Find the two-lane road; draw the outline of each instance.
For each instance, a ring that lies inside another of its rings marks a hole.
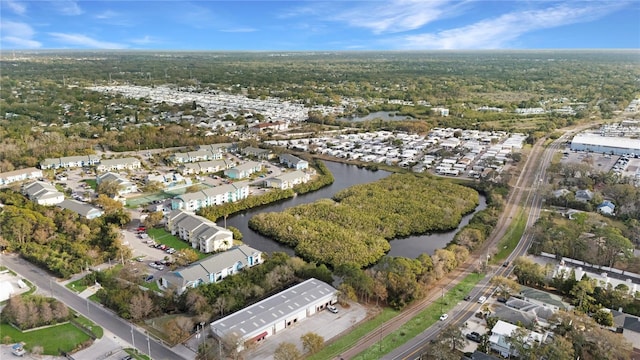
[[[191,359],[195,357],[188,358],[171,350],[139,330],[110,311],[97,304],[83,298],[57,283],[55,278],[20,257],[12,255],[0,255],[0,263],[12,270],[35,285],[43,291],[51,293],[49,295],[57,299],[110,332],[124,340],[133,342],[140,353],[146,354],[151,353],[151,358],[160,360]]]

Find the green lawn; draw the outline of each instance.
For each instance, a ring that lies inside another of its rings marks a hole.
[[[3,339],[7,336],[11,338],[10,343],[24,342],[26,350],[31,351],[34,346],[42,346],[44,350],[43,354],[48,355],[59,355],[61,351],[65,352],[69,352],[73,350],[80,344],[90,339],[90,337],[71,323],[67,323],[43,329],[27,332],[21,332],[7,324],[0,324],[0,329]]]
[[[75,281],[71,282],[66,285],[67,288],[75,292],[79,293],[85,290],[88,286],[84,284],[84,278],[82,278]]]
[[[499,251],[491,260],[491,264],[499,264],[510,255],[518,244],[524,233],[526,226],[527,219],[523,210],[520,209],[505,235],[501,240],[498,246]]]
[[[91,189],[95,190],[97,187],[97,183],[95,179],[84,179],[80,181],[83,182],[87,184]]]
[[[80,323],[80,324],[89,328],[97,338],[102,338],[104,333],[103,329],[99,326],[94,323],[90,320],[76,313],[77,317],[75,319],[76,322]]]
[[[426,308],[410,321],[406,323],[397,330],[385,337],[380,341],[365,351],[357,355],[354,359],[361,360],[379,358],[383,355],[388,353],[412,339],[437,322],[441,314],[446,313],[458,304],[473,288],[484,276],[482,274],[472,273],[466,277],[457,285],[449,291],[444,293],[444,297],[439,299],[435,302]],[[434,289],[431,291],[439,291],[439,289]]]
[[[172,235],[165,230],[161,228],[153,228],[146,231],[152,239],[158,243],[164,244],[177,250],[188,248],[192,248],[190,244],[177,238],[176,236]],[[194,249],[198,255],[199,259],[202,259],[210,255],[199,252],[197,249]]]

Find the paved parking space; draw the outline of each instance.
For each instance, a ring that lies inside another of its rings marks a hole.
[[[336,304],[339,312],[335,314],[325,310],[301,321],[294,326],[269,337],[254,349],[244,353],[244,357],[248,359],[258,359],[269,360],[273,359],[273,354],[280,343],[285,342],[296,344],[299,350],[303,351],[300,337],[305,334],[310,332],[318,334],[328,341],[353,327],[366,318],[367,310],[364,306],[352,302],[348,308]]]

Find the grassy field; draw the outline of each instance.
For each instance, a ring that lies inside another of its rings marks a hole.
[[[383,355],[388,353],[415,337],[434,324],[438,322],[441,314],[446,313],[460,302],[485,275],[475,273],[467,276],[457,285],[452,289],[444,294],[444,296],[426,308],[415,317],[394,332],[385,337],[380,341],[365,351],[357,355],[354,359],[361,360],[379,358]],[[438,291],[437,288],[432,291]]]
[[[81,181],[87,184],[91,189],[95,190],[97,187],[97,183],[95,179],[85,179]]]
[[[7,336],[11,338],[10,343],[24,342],[26,350],[31,351],[34,346],[42,346],[44,350],[42,354],[49,355],[58,355],[62,352],[69,352],[73,350],[80,344],[90,339],[89,336],[72,324],[68,323],[43,329],[27,332],[21,332],[7,324],[0,324],[0,329],[3,339]]]
[[[97,325],[90,320],[82,316],[78,315],[74,320],[84,326],[88,327],[93,333],[99,339],[103,337],[104,332],[103,328]]]
[[[85,290],[88,286],[84,284],[84,277],[80,279],[76,280],[67,284],[66,287],[71,290],[75,292],[80,293]]]
[[[515,221],[512,222],[507,232],[498,245],[499,252],[491,259],[491,264],[499,264],[510,255],[518,244],[524,233],[526,226],[527,219],[523,210],[521,209],[517,213]]]
[[[188,248],[192,248],[190,244],[177,238],[176,236],[172,235],[165,230],[161,228],[155,228],[147,230],[147,232],[152,239],[158,243],[164,244],[177,250]],[[194,249],[198,255],[199,259],[202,259],[208,256],[208,254],[201,253],[196,249]]]
[[[366,351],[358,355],[353,359],[376,359],[398,347],[414,337],[438,321],[441,314],[452,308],[466,296],[483,277],[483,274],[473,274],[469,275],[451,290],[445,293],[445,297],[425,309],[417,316],[393,333],[387,336]],[[362,337],[376,330],[380,325],[398,315],[400,312],[385,308],[381,313],[372,319],[365,322],[321,351],[307,358],[309,360],[329,359],[337,356],[352,346]]]

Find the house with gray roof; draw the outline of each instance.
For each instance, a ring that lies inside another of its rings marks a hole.
[[[200,145],[197,150],[208,150],[214,152],[226,153],[235,148],[237,144],[231,143],[218,143],[214,144]]]
[[[203,149],[201,150],[192,151],[183,153],[181,152],[177,152],[172,155],[169,159],[174,163],[189,163],[196,162],[222,159],[224,153],[218,149],[216,150],[211,150]]]
[[[179,295],[189,288],[194,288],[204,284],[216,283],[227,277],[235,274],[244,269],[252,267],[263,263],[262,252],[245,245],[242,245],[233,247],[226,251],[211,256],[199,261],[193,263],[188,266],[166,274],[161,277],[160,284],[165,288],[175,289]]]
[[[118,195],[122,196],[122,195],[137,192],[137,186],[128,180],[117,174],[110,172],[99,174],[96,179],[96,183],[99,185],[105,182],[114,182],[118,184]]]
[[[221,339],[232,337],[238,338],[238,351],[242,351],[247,345],[262,342],[270,336],[283,331],[325,309],[329,305],[337,302],[337,290],[328,284],[315,278],[311,278],[303,282],[223,318],[211,323],[210,328],[215,336]]]
[[[122,158],[102,160],[99,165],[96,166],[96,171],[101,172],[119,170],[132,170],[141,168],[141,163],[139,159],[132,157]]]
[[[37,204],[46,206],[58,204],[64,200],[64,194],[57,189],[53,184],[41,181],[37,181],[27,184],[22,187],[22,193]]]
[[[270,159],[274,156],[271,150],[267,149],[263,149],[252,147],[246,147],[241,150],[241,154],[248,156],[251,156],[261,160],[266,160]]]
[[[306,183],[311,179],[310,174],[302,171],[297,170],[292,172],[284,173],[275,177],[265,179],[265,186],[270,188],[287,189],[292,188],[296,185]]]
[[[48,158],[43,160],[40,164],[40,169],[51,169],[68,168],[72,168],[92,166],[98,164],[101,160],[100,156],[96,155],[82,155],[80,156],[72,156],[57,158]]]
[[[248,161],[247,163],[241,164],[229,169],[225,170],[223,174],[231,179],[243,179],[248,177],[254,173],[258,172],[262,170],[262,164],[258,162],[252,161]]]
[[[214,187],[191,193],[187,193],[174,197],[171,201],[171,206],[172,210],[182,209],[183,210],[194,212],[204,207],[224,204],[225,203],[238,201],[247,198],[249,195],[249,183],[245,181],[246,182],[237,182]]]
[[[5,172],[0,173],[0,186],[7,185],[16,182],[27,180],[33,180],[38,179],[43,177],[43,173],[41,169],[38,169],[34,167],[21,169]]]
[[[181,210],[174,210],[167,215],[166,227],[167,231],[185,241],[189,242],[193,248],[197,249],[204,253],[208,253],[228,249],[233,245],[233,233],[229,230],[218,226],[213,222],[203,217]]]
[[[294,168],[297,170],[303,170],[308,168],[309,167],[309,163],[308,162],[290,154],[281,154],[279,157],[279,161],[280,163],[285,165],[290,168]]]
[[[614,310],[611,310],[612,315],[614,320],[614,324],[624,337],[628,341],[633,345],[634,350],[639,351],[640,349],[640,317],[635,316]]]
[[[104,212],[101,210],[88,204],[76,200],[66,199],[57,205],[58,207],[72,211],[85,218],[89,219],[93,219],[102,216]]]
[[[230,160],[221,159],[219,160],[206,161],[191,163],[186,163],[179,166],[178,169],[179,172],[184,175],[191,174],[199,174],[214,173],[226,170],[235,166],[236,164],[235,162]]]
[[[580,189],[582,190],[577,190],[575,194],[575,199],[578,201],[584,202],[588,202],[592,200],[594,195],[593,192],[587,189]]]

